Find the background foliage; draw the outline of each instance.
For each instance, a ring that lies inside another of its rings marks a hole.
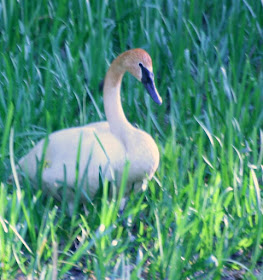
[[[234,0],[196,1],[191,0],[119,1],[74,1],[58,0],[54,1],[2,0],[0,6],[0,267],[1,279],[13,279],[21,273],[31,279],[66,279],[71,276],[77,279],[104,278],[119,279],[263,279],[262,264],[263,235],[262,231],[263,143],[263,73],[262,69],[263,47],[263,1]],[[157,87],[164,100],[163,106],[159,107],[152,103],[141,85],[129,75],[125,76],[122,88],[124,109],[129,120],[151,134],[159,145],[161,161],[158,171],[145,192],[131,195],[122,214],[118,213],[118,204],[107,198],[106,191],[98,203],[88,205],[89,213],[75,207],[75,213],[71,219],[65,215],[66,201],[59,203],[43,195],[41,189],[34,190],[27,180],[9,185],[5,182],[11,172],[10,161],[16,161],[49,132],[104,119],[102,94],[99,87],[111,61],[121,52],[134,47],[144,48],[152,55]]]

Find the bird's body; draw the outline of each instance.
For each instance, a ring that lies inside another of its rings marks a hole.
[[[42,174],[42,186],[49,193],[60,199],[61,191],[61,182],[66,182],[67,186],[73,190],[76,185],[76,181],[84,187],[84,191],[91,198],[95,195],[99,187],[99,181],[101,176],[109,181],[115,181],[116,185],[120,185],[123,169],[128,160],[130,164],[126,193],[133,187],[138,189],[142,184],[145,178],[151,179],[157,168],[159,163],[159,152],[156,144],[151,136],[143,131],[132,126],[127,120],[122,109],[120,95],[120,89],[122,77],[126,70],[133,74],[134,69],[127,69],[122,65],[130,59],[137,60],[134,66],[138,65],[137,69],[140,73],[133,75],[138,79],[142,79],[140,69],[138,63],[149,63],[145,66],[151,69],[151,61],[148,54],[140,48],[123,53],[112,64],[106,76],[104,88],[104,106],[106,115],[108,122],[96,122],[82,127],[78,127],[60,130],[49,135],[46,143],[44,138],[25,156],[19,161],[19,165],[24,172],[34,181],[37,173],[37,164],[41,159],[44,151],[44,164]]]

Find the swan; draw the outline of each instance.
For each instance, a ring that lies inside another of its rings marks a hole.
[[[129,170],[125,192],[126,196],[131,189],[138,190],[142,185],[144,181],[152,178],[159,164],[159,152],[156,144],[152,137],[144,131],[132,126],[126,118],[122,108],[120,92],[122,79],[125,72],[131,73],[137,80],[141,81],[155,103],[161,106],[162,100],[155,86],[151,57],[144,49],[133,49],[120,54],[112,63],[106,74],[103,90],[104,109],[107,121],[91,123],[84,126],[65,129],[54,132],[48,135],[48,139],[41,139],[25,156],[20,159],[18,164],[21,169],[29,178],[29,179],[37,184],[37,178],[39,163],[44,155],[42,171],[41,183],[43,190],[61,200],[61,182],[66,182],[67,188],[73,195],[76,184],[76,176],[78,176],[78,184],[82,183],[82,187],[90,199],[94,197],[99,187],[99,183],[101,174],[110,182],[114,181],[118,188],[120,185],[125,163],[129,162]],[[82,194],[80,199],[85,200],[86,196]]]

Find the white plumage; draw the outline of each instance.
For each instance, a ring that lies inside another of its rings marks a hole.
[[[84,190],[91,199],[96,193],[99,187],[99,169],[103,177],[110,181],[115,180],[116,186],[120,185],[122,173],[126,161],[130,161],[130,167],[126,192],[127,194],[133,185],[136,190],[142,185],[144,179],[148,178],[151,179],[157,169],[159,162],[159,152],[156,144],[150,135],[132,126],[127,120],[124,114],[121,104],[120,93],[121,81],[124,73],[128,71],[134,75],[137,79],[143,82],[146,88],[156,103],[161,104],[161,99],[155,87],[152,72],[152,65],[150,56],[143,49],[133,49],[122,54],[114,60],[106,75],[104,86],[104,105],[107,122],[97,122],[81,127],[65,129],[53,133],[48,136],[48,143],[45,155],[45,162],[42,174],[42,186],[47,192],[60,199],[61,193],[61,182],[64,181],[66,169],[66,181],[68,188],[74,192],[76,177],[78,148],[80,148],[80,154],[78,170],[79,172],[78,183],[83,182]],[[43,139],[26,155],[19,161],[19,165],[24,172],[28,175],[30,179],[36,182],[37,162],[41,160],[43,152],[43,148],[45,140]],[[86,199],[83,195],[81,199]]]

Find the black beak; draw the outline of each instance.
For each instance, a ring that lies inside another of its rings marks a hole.
[[[140,63],[139,64],[139,65],[142,71],[142,77],[141,81],[149,94],[156,104],[161,105],[162,103],[162,99],[157,90],[155,86],[154,80],[154,76],[152,72],[151,72]]]

